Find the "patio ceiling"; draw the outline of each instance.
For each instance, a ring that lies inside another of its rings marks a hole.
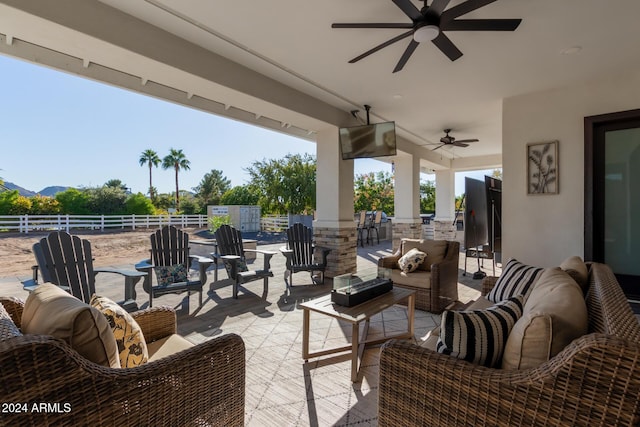
[[[1,0],[16,9],[4,9],[0,19],[0,33],[12,37],[81,59],[86,70],[93,63],[137,77],[139,88],[116,80],[110,82],[142,92],[152,91],[143,87],[149,80],[187,93],[187,100],[179,101],[188,105],[194,94],[216,102],[223,107],[209,111],[309,138],[325,124],[347,125],[350,110],[359,109],[361,119],[366,117],[363,104],[372,105],[372,121],[394,120],[405,142],[423,147],[419,152],[437,162],[430,150],[436,146],[444,128],[451,128],[456,139],[477,138],[481,140],[467,148],[439,149],[438,157],[461,159],[460,164],[472,165],[475,159],[499,157],[502,145],[502,98],[599,79],[612,78],[622,70],[639,68],[640,4],[637,0],[602,1],[588,0],[499,0],[469,14],[464,18],[522,18],[522,25],[514,32],[448,32],[448,36],[464,54],[453,63],[429,42],[420,45],[401,72],[391,73],[410,39],[402,40],[352,65],[347,61],[404,31],[391,29],[331,29],[333,22],[409,22],[407,18],[391,0],[326,0],[314,2],[289,0],[257,1],[111,0],[61,0],[53,3],[30,0]],[[293,91],[281,99],[272,93],[261,96],[262,87],[235,86],[206,67],[222,69],[228,64],[245,66],[251,73],[244,80],[253,80],[257,86],[269,84],[274,92]],[[202,57],[209,50],[232,62],[201,62],[201,73],[186,68],[181,60],[190,54]],[[42,59],[51,66],[106,81],[115,79],[105,77]],[[19,43],[2,51],[34,60],[35,56],[23,53]],[[131,16],[153,26],[136,24],[123,31]],[[145,43],[155,56],[135,48]],[[101,19],[91,23],[91,10]],[[171,95],[153,94],[174,101]],[[463,1],[451,0],[449,8]],[[236,107],[249,116],[233,112]],[[272,125],[258,122],[272,119]],[[41,18],[55,23],[44,25]],[[423,2],[412,1],[419,9]],[[182,48],[194,45],[200,50]]]

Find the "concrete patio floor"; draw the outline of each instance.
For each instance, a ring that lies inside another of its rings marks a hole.
[[[311,285],[308,273],[294,274],[294,287],[287,289],[284,282],[285,257],[278,253],[272,259],[271,265],[274,277],[269,280],[269,292],[263,297],[262,281],[251,282],[241,289],[238,300],[232,299],[232,290],[228,279],[207,284],[203,305],[198,307],[198,295],[168,295],[154,299],[154,305],[170,305],[176,309],[178,318],[178,332],[195,344],[228,333],[236,333],[243,338],[246,348],[246,374],[245,425],[250,426],[292,425],[299,426],[328,426],[377,425],[378,347],[368,347],[364,354],[358,382],[350,382],[351,362],[348,354],[317,358],[305,363],[302,358],[302,311],[299,307],[300,303],[329,293],[332,286],[330,278],[322,285]],[[351,326],[312,312],[311,317],[310,346],[312,351],[328,347],[344,346],[350,342]],[[407,310],[402,306],[394,306],[372,319],[368,337],[380,336],[406,330]],[[391,241],[382,241],[379,245],[358,247],[358,272],[375,272],[377,259],[391,253]],[[464,256],[460,253],[459,298],[465,303],[478,297],[481,281],[472,279],[472,273],[479,268],[475,259],[468,262],[469,273],[463,276]],[[116,300],[123,297],[123,281],[119,275],[101,274],[97,278],[97,292]],[[439,315],[416,310],[414,340],[419,343],[440,320]],[[16,277],[0,279],[0,292],[4,295],[12,295],[25,299],[27,295]],[[148,296],[138,283],[137,303],[143,308],[148,305]],[[207,246],[192,244],[192,253],[206,256],[211,249]],[[258,246],[262,249],[278,251],[282,243]],[[492,275],[491,261],[484,261],[483,271]],[[221,267],[218,278],[226,279],[226,273]],[[97,258],[95,267],[106,267]],[[131,268],[133,264],[112,267]],[[259,255],[256,263],[263,263]],[[496,266],[496,275],[501,272]],[[208,280],[213,280],[212,271]]]

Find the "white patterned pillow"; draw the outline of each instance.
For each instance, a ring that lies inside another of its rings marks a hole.
[[[106,297],[100,296],[94,294],[91,299],[90,304],[102,312],[108,321],[115,337],[118,349],[121,368],[126,368],[139,366],[147,362],[149,357],[146,342],[142,331],[139,325],[134,318],[115,302]]]
[[[425,260],[427,254],[415,248],[410,250],[398,260],[398,265],[401,270],[405,273],[410,273],[416,270],[421,263]]]
[[[523,308],[523,298],[518,296],[499,303],[485,310],[465,311],[455,311],[445,310],[442,314],[441,327],[436,349],[440,353],[445,354],[480,365],[491,367],[499,367],[505,346],[510,332],[517,320],[522,316]]]
[[[510,259],[503,270],[495,285],[486,298],[490,301],[495,303],[503,301],[515,296],[522,295],[525,301],[545,268],[537,267],[526,265],[514,259]]]

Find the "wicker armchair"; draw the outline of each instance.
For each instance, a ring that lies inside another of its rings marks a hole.
[[[460,243],[456,241],[425,241],[413,239],[402,239],[398,250],[390,256],[381,257],[378,261],[378,266],[391,269],[393,285],[416,291],[416,299],[415,308],[440,314],[448,305],[458,300],[458,272]],[[402,274],[398,266],[398,260],[412,247],[420,248],[422,244],[430,244],[434,242],[444,245],[444,255],[441,261],[431,264],[426,261],[429,271],[418,270],[407,275]]]
[[[48,336],[27,335],[0,340],[0,364],[3,368],[0,383],[0,393],[3,402],[28,404],[23,412],[3,413],[0,424],[13,426],[78,425],[130,425],[177,426],[191,425],[242,426],[244,422],[245,367],[244,344],[240,336],[229,334],[197,345],[173,355],[134,368],[116,369],[101,366],[86,360],[65,343]],[[164,306],[131,313],[142,329],[148,343],[176,333],[176,316],[172,309]],[[12,298],[0,298],[7,311],[19,327],[22,314],[23,301]],[[49,404],[47,408],[35,411],[33,405]]]
[[[610,268],[603,264],[593,263],[590,272],[590,287],[587,298],[590,333],[575,340],[559,354],[535,369],[508,371],[477,366],[406,342],[390,341],[383,346],[380,359],[379,422],[380,426],[433,426],[437,425],[510,426],[605,426],[638,425],[640,421],[640,326]]]

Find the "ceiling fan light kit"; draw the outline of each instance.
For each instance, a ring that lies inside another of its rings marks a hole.
[[[413,37],[414,41],[419,43],[431,41],[437,37],[440,33],[440,29],[435,25],[425,25],[415,30]]]
[[[394,43],[411,36],[411,40],[392,72],[401,71],[420,43],[431,42],[452,61],[459,59],[463,54],[447,36],[444,31],[514,31],[521,23],[522,19],[456,19],[460,17],[494,2],[498,0],[469,0],[447,9],[451,0],[432,0],[431,5],[424,0],[424,5],[420,10],[409,0],[392,0],[395,5],[402,10],[404,14],[411,19],[411,23],[333,23],[331,28],[374,29],[402,29],[409,30],[380,44],[360,55],[350,60],[349,63],[354,63]]]

